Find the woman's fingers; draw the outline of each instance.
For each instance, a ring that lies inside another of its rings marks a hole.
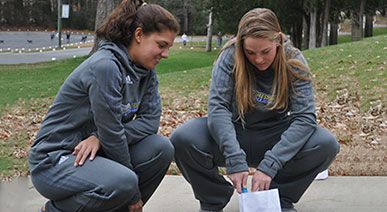
[[[82,166],[89,155],[91,151],[88,147],[86,150],[85,148],[85,152],[84,150],[81,156],[81,158],[79,162],[79,165]]]
[[[87,146],[85,145],[79,144],[81,145],[79,145],[74,149],[78,149],[79,150],[73,152],[77,152],[76,155],[75,163],[73,164],[76,166],[85,164],[84,163],[84,162],[90,153],[91,152]]]
[[[252,180],[252,191],[259,191],[268,190],[270,187],[271,181],[271,177],[262,172],[258,170],[254,173]]]
[[[92,148],[89,160],[94,160],[96,154],[98,150],[98,148],[94,147],[96,148]]]
[[[248,184],[247,183],[248,172],[236,172],[238,173],[229,174],[228,177],[232,182],[234,187],[237,191],[238,193],[242,193],[242,187],[244,187]]]
[[[72,154],[76,156],[74,164],[74,166],[83,165],[87,159],[88,158],[93,161],[100,147],[100,144],[98,138],[97,138],[93,135],[91,136],[90,136],[86,139],[82,141],[75,147],[73,152]]]
[[[270,182],[266,182],[264,188],[264,190],[268,190],[270,187]]]
[[[79,151],[79,145],[77,145],[74,149],[73,153],[71,154],[76,155],[77,155]]]
[[[76,146],[74,150],[74,153],[73,153],[76,157],[75,159],[74,166],[78,166],[81,158],[83,154],[83,149],[81,145],[82,144],[80,144]]]
[[[257,181],[256,183],[256,181],[253,176],[252,181],[252,186],[251,190],[254,192],[258,190],[258,185],[259,185]]]

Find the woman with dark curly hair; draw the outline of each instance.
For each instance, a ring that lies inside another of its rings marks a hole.
[[[37,191],[49,200],[40,211],[104,211],[142,211],[143,204],[147,202],[163,178],[174,155],[174,149],[168,138],[157,135],[161,111],[161,106],[155,67],[161,60],[168,57],[168,52],[179,30],[178,22],[172,14],[160,6],[137,0],[126,0],[119,5],[101,27],[95,33],[101,40],[98,50],[74,70],[63,84],[45,118],[29,153],[29,162],[32,181]]]

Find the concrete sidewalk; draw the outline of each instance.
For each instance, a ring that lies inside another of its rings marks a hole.
[[[296,205],[296,209],[300,212],[325,212],[329,211],[334,212],[361,212],[365,211],[370,212],[383,212],[387,211],[387,177],[329,177],[328,179],[320,181],[315,181]],[[199,207],[198,203],[194,198],[192,191],[189,185],[182,176],[167,176],[144,208],[144,212],[197,212]],[[27,178],[17,178],[12,183],[0,183],[0,212],[33,212],[37,211],[39,207],[43,205],[46,200],[36,192]],[[225,209],[225,212],[235,212],[239,210],[238,201],[238,195],[235,193],[230,202]]]

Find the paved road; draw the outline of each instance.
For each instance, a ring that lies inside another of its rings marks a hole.
[[[31,53],[0,53],[0,64],[13,64],[32,63],[43,62],[63,59],[77,57],[87,55],[91,51],[91,47],[87,47],[89,48],[78,48],[62,50],[52,51],[41,52]]]
[[[51,32],[14,32],[16,31],[6,32],[2,31],[0,34],[0,64],[11,64],[34,63],[77,57],[86,55],[90,52],[91,48],[76,48],[82,43],[87,42],[89,43],[93,41],[94,36],[90,34],[83,34],[75,32],[72,33],[68,41],[63,31],[62,36],[62,46],[68,49],[64,50],[55,50],[57,51],[50,50],[58,46],[58,37],[50,38]],[[87,36],[86,41],[81,42],[81,38]],[[36,51],[32,53],[29,51]]]
[[[86,42],[92,42],[94,38],[92,34],[77,34],[75,33],[71,35],[69,45],[74,46],[65,50],[47,51],[47,49],[53,49],[58,43],[58,39],[56,36],[52,41],[50,38],[51,32],[4,32],[4,31],[0,33],[0,64],[12,64],[35,63],[77,57],[86,55],[90,52],[91,48],[75,48],[80,42],[82,37],[87,35],[87,39]],[[189,37],[189,42],[196,42],[205,41],[205,36],[196,36],[194,37]],[[67,45],[67,40],[64,33],[62,34],[63,46]],[[181,42],[179,35],[175,40],[176,43]],[[29,49],[36,52],[29,53]],[[31,43],[26,41],[31,39]],[[43,49],[45,50],[42,52],[38,52]]]
[[[18,49],[32,49],[46,47],[53,47],[58,45],[58,37],[55,36],[54,39],[50,39],[51,32],[29,31],[31,32],[15,31],[0,31],[0,49],[6,50],[11,49],[11,50]],[[73,43],[77,43],[81,42],[82,37],[87,36],[86,41],[93,41],[93,34],[82,34],[75,32],[72,33],[68,42],[66,38],[64,31],[62,34],[62,44]]]

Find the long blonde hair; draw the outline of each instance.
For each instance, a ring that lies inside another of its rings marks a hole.
[[[236,102],[239,117],[244,123],[244,114],[247,112],[252,110],[256,105],[254,96],[255,80],[254,74],[257,70],[246,58],[243,47],[244,40],[248,37],[268,39],[272,41],[277,41],[278,45],[277,49],[277,53],[273,62],[274,78],[272,89],[272,100],[268,107],[271,110],[286,110],[288,106],[288,99],[291,88],[291,81],[293,77],[308,79],[292,71],[296,67],[302,70],[308,71],[308,68],[300,61],[296,59],[287,58],[285,53],[284,40],[284,36],[281,32],[279,22],[275,14],[271,10],[264,8],[256,8],[246,13],[242,18],[239,23],[237,36],[226,44],[224,48],[235,45],[235,63],[233,73],[234,73]]]

